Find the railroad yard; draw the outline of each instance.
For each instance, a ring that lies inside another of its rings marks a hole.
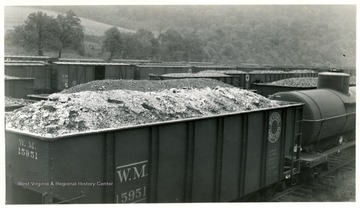
[[[163,204],[172,206],[181,203],[200,203],[236,206],[305,206],[332,207],[356,206],[356,64],[356,22],[357,6],[353,4],[258,4],[227,3],[203,5],[160,4],[138,5],[109,4],[102,5],[4,5],[4,125],[4,197],[6,205],[61,204]]]
[[[118,63],[101,62],[106,66],[116,66],[121,68],[105,68],[105,77],[93,77],[99,63],[83,62],[71,62],[75,67],[83,64],[88,68],[72,68],[79,70],[77,76],[59,68],[51,68],[51,76],[44,76],[40,79],[31,76],[31,70],[27,73],[32,79],[7,76],[8,90],[5,100],[6,141],[8,164],[22,164],[7,168],[7,196],[10,203],[119,203],[172,202],[228,202],[232,201],[259,202],[340,202],[355,201],[354,127],[355,123],[355,76],[345,73],[325,72],[308,69],[270,70],[266,67],[262,70],[250,70],[234,67],[214,69],[210,66],[197,68],[198,72],[186,72],[174,63],[173,68],[159,64],[152,68],[126,65],[125,69]],[[84,154],[77,147],[86,145],[85,152],[94,148],[96,154],[88,152]],[[104,180],[97,183],[109,185],[88,187],[82,184],[96,184],[100,177]],[[51,184],[79,184],[72,187],[44,185]],[[41,186],[25,185],[34,180],[40,181]],[[81,172],[87,172],[86,181],[82,181]],[[18,167],[24,168],[31,171],[25,175]],[[80,72],[86,74],[87,80],[81,80]],[[38,86],[36,91],[28,85]],[[14,83],[21,80],[25,84]],[[84,155],[92,160],[84,160]]]

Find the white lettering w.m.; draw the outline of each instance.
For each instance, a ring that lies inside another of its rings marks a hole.
[[[134,180],[138,178],[144,177],[146,176],[145,167],[146,169],[146,164],[142,165],[140,172],[140,174],[137,168],[135,166],[134,169]]]
[[[129,179],[128,178],[131,168],[126,168],[128,169],[122,169],[117,171],[120,181],[120,183],[125,182]]]
[[[21,139],[19,139],[19,145],[22,146],[26,147],[25,140]]]

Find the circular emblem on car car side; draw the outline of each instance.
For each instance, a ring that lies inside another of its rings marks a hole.
[[[281,133],[281,117],[279,113],[278,112],[274,112],[270,115],[269,120],[269,125],[268,138],[271,143],[275,143],[279,138]]]

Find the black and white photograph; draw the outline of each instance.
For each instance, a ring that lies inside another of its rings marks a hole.
[[[357,1],[310,3],[306,1],[277,2],[219,1],[144,1],[64,2],[29,1],[6,1],[3,5],[3,39],[2,106],[3,112],[1,156],[3,205],[50,204],[137,204],[232,205],[307,206],[308,202],[323,202],[315,206],[333,205],[352,207],[356,206],[356,73]]]

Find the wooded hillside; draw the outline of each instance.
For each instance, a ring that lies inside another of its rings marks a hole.
[[[356,54],[356,6],[341,6],[337,5],[327,6],[323,5],[319,6],[238,6],[102,6],[42,7],[37,8],[63,12],[70,10],[74,11],[78,16],[104,23],[133,30],[145,29],[153,32],[155,37],[159,38],[164,33],[170,38],[179,37],[186,40],[189,45],[197,45],[198,50],[192,52],[192,55],[183,55],[177,57],[165,55],[159,59],[170,61],[177,61],[186,57],[190,61],[211,61],[223,63],[246,63],[269,64],[300,65],[318,65],[334,67],[345,66],[355,66]],[[97,37],[92,37],[92,41],[96,42]]]

